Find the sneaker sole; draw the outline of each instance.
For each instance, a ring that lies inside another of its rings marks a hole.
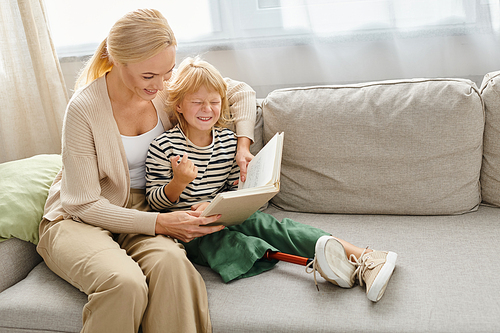
[[[351,277],[355,269],[353,265],[347,260],[347,256],[344,248],[340,242],[331,236],[322,236],[317,241],[315,249],[318,262],[323,262],[328,263],[325,253],[325,249],[328,241],[333,241],[335,245],[333,249],[329,247],[329,253],[331,253],[335,259],[334,267],[338,269],[334,272],[328,264],[324,267],[320,265],[319,270],[320,274],[327,280],[333,280],[339,287],[346,288],[352,288]]]
[[[385,264],[377,275],[370,289],[367,294],[368,299],[376,303],[381,297],[380,293],[384,290],[388,283],[389,279],[390,279],[395,268],[395,264],[397,259],[397,254],[393,252],[388,252]]]

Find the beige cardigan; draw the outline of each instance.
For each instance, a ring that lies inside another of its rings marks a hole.
[[[155,235],[156,212],[145,212],[124,208],[128,202],[130,191],[130,180],[125,152],[117,125],[114,119],[110,100],[108,95],[105,77],[101,77],[75,93],[68,104],[63,124],[62,147],[62,155],[63,167],[56,177],[50,189],[43,216],[50,221],[62,219],[72,219],[101,227],[115,233],[136,233],[150,235]],[[236,131],[238,135],[248,137],[253,141],[256,101],[254,91],[244,83],[226,79],[228,86],[228,98],[231,110],[236,119]],[[162,91],[153,101],[165,128],[169,130],[171,126],[166,113],[162,111],[166,93]]]

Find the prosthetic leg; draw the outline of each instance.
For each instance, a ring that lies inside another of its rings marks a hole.
[[[269,260],[273,260],[273,259],[281,261],[283,261],[295,264],[305,266],[309,265],[313,260],[314,259],[302,257],[294,255],[287,254],[285,253],[268,250],[265,254],[263,258]]]

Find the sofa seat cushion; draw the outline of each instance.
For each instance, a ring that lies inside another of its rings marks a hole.
[[[79,332],[82,328],[82,314],[83,308],[87,301],[87,296],[71,285],[56,275],[42,262],[33,269],[24,280],[0,293],[0,332]]]
[[[282,211],[273,207],[266,210],[280,220],[286,217],[315,226],[360,246],[369,246],[374,249],[395,251],[398,255],[397,266],[383,298],[376,305],[367,299],[364,288],[357,286],[351,289],[343,289],[330,284],[318,276],[319,293],[316,289],[312,275],[306,274],[303,266],[280,262],[271,270],[254,277],[238,280],[224,284],[219,276],[207,267],[197,266],[207,286],[209,306],[214,332],[398,332],[500,332],[500,309],[498,298],[500,291],[500,266],[492,264],[491,255],[497,246],[500,229],[498,208],[481,206],[476,212],[452,216],[409,216],[310,214]],[[0,333],[36,332],[79,332],[81,328],[82,312],[87,297],[51,272],[42,262],[23,281],[0,293]]]
[[[432,215],[443,214],[458,214],[475,210],[481,201],[479,178],[481,166],[484,123],[484,112],[479,92],[473,81],[456,79],[415,79],[340,86],[324,86],[284,89],[271,92],[263,102],[264,142],[277,132],[284,132],[284,146],[280,192],[271,201],[284,210],[321,213],[386,214]]]
[[[206,283],[211,317],[215,332],[377,332],[500,332],[500,306],[497,298],[500,293],[500,266],[491,263],[491,254],[497,247],[500,228],[498,221],[499,209],[481,206],[476,212],[451,216],[423,216],[307,214],[282,211],[272,207],[266,210],[280,220],[287,217],[302,223],[311,224],[357,245],[379,250],[390,250],[398,253],[396,268],[384,295],[377,304],[367,299],[364,287],[356,285],[351,289],[343,289],[326,282],[318,273],[319,293],[316,289],[312,275],[306,273],[303,266],[280,262],[271,270],[257,276],[224,284],[216,273],[205,267],[198,267]]]
[[[3,242],[0,242],[0,292],[10,287],[25,278],[32,269],[40,263],[42,259],[36,251],[35,244],[15,238],[11,238]]]

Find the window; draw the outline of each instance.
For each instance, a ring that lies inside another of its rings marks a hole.
[[[227,48],[236,43],[274,43],[277,38],[302,41],[313,38],[358,38],[365,36],[396,34],[407,36],[429,32],[444,34],[461,34],[476,30],[500,29],[499,0],[237,0],[185,0],[181,1],[149,0],[140,1],[132,0],[123,0],[119,2],[110,2],[99,0],[89,0],[85,1],[45,0],[53,39],[60,56],[85,55],[93,53],[98,43],[104,39],[113,23],[126,12],[138,8],[155,8],[161,11],[172,26],[181,47],[185,46],[198,48],[209,47]]]
[[[160,10],[167,19],[176,34],[176,38],[181,41],[203,40],[206,35],[212,35],[214,31],[214,20],[211,14],[213,2],[206,0],[185,0],[181,1],[149,0],[138,1],[134,0],[108,1],[96,0],[77,1],[55,0],[45,0],[51,34],[58,53],[60,57],[69,56],[79,56],[92,54],[100,42],[106,37],[109,30],[116,21],[127,12],[140,8],[154,8]]]
[[[250,36],[257,34],[280,35],[307,34],[322,37],[327,37],[378,32],[393,32],[404,33],[427,30],[474,27],[476,23],[476,1],[464,0],[319,0],[263,0],[251,1],[239,0],[234,2],[233,15],[236,28],[235,35],[239,37]]]

